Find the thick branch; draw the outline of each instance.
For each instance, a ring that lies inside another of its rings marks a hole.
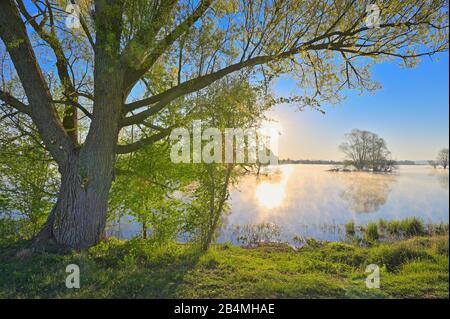
[[[82,105],[79,103],[75,101],[69,100],[61,100],[63,101],[54,100],[53,103],[69,105],[71,105],[77,108],[81,111],[83,112],[83,114],[89,118],[92,118],[92,114]]]
[[[0,1],[0,35],[9,53],[26,94],[30,105],[30,115],[38,130],[41,137],[54,159],[60,164],[64,164],[67,154],[73,150],[74,145],[66,133],[51,102],[52,98],[46,82],[41,70],[38,64],[24,25],[21,19],[13,0],[8,1]]]
[[[130,112],[136,109],[144,106],[151,105],[148,109],[137,114],[123,119],[121,123],[124,126],[140,123],[147,118],[161,111],[164,107],[177,98],[200,90],[206,87],[212,83],[232,73],[245,68],[263,64],[272,61],[285,58],[301,51],[301,50],[314,49],[322,49],[329,46],[328,42],[327,44],[303,46],[295,48],[278,55],[262,56],[251,58],[245,61],[234,64],[212,73],[192,79],[174,87],[164,92],[145,99],[130,103],[125,105],[125,112]]]
[[[145,106],[150,106],[148,109],[137,114],[124,118],[121,123],[122,126],[126,126],[140,123],[149,117],[156,114],[176,98],[195,92],[204,88],[213,82],[218,80],[231,73],[245,68],[263,64],[273,61],[288,58],[302,51],[315,50],[331,50],[336,51],[349,52],[349,46],[338,40],[343,39],[357,35],[369,30],[369,27],[365,26],[360,28],[343,31],[334,31],[320,35],[291,49],[276,55],[261,56],[248,59],[245,61],[234,64],[212,73],[192,79],[174,87],[162,93],[134,102],[125,105],[124,110],[127,113]],[[427,21],[416,22],[414,23],[408,21],[403,23],[389,23],[380,25],[380,28],[389,28],[406,27],[410,28],[414,26],[425,25],[430,25]],[[403,56],[399,54],[390,54],[380,49],[379,52],[368,52],[364,55],[369,56],[383,55],[410,58],[431,54],[429,53],[422,53],[414,56],[410,55]],[[351,53],[359,53],[362,55],[364,53],[359,51]]]
[[[188,17],[163,39],[156,44],[147,57],[141,65],[128,68],[125,73],[124,82],[124,91],[128,93],[136,83],[149,69],[166,50],[169,47],[181,36],[190,29],[193,24],[201,18],[214,0],[203,0],[194,12]]]
[[[172,129],[166,129],[158,133],[130,144],[122,145],[117,145],[116,149],[116,153],[119,154],[124,154],[131,153],[136,151],[142,147],[156,142],[166,137],[170,134],[171,130]]]
[[[70,78],[68,68],[69,65],[60,42],[53,31],[48,31],[44,29],[44,26],[38,24],[33,17],[29,14],[21,0],[17,1],[19,9],[38,35],[48,44],[53,51],[56,59],[56,65],[59,78],[63,87],[65,96],[69,96],[73,99],[76,98],[75,93],[75,89]],[[75,108],[73,104],[66,104],[69,106],[64,110],[63,125],[74,143],[77,143],[78,137],[77,130],[78,132],[78,123],[77,108]]]
[[[12,96],[8,93],[1,90],[0,91],[0,99],[4,101],[7,105],[9,105],[13,107],[20,112],[27,114],[30,114],[30,110],[29,106],[25,104],[16,98]]]

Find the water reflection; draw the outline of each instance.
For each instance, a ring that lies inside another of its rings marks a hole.
[[[285,190],[283,186],[279,184],[272,184],[264,182],[257,186],[255,194],[259,204],[268,209],[272,209],[281,205],[283,202],[286,196]]]
[[[290,175],[292,174],[293,168],[289,166],[281,168],[281,179],[278,183],[264,181],[258,184],[255,191],[255,196],[259,205],[267,209],[273,209],[282,205],[286,198],[286,185]]]
[[[360,173],[333,173],[328,171],[332,166],[320,165],[281,165],[272,169],[279,172],[257,178],[252,175],[243,177],[231,191],[230,203],[232,211],[224,217],[224,225],[219,241],[234,241],[233,230],[236,225],[253,225],[265,223],[272,223],[281,227],[281,239],[291,241],[296,236],[311,237],[322,240],[341,240],[344,236],[343,227],[349,220],[355,220],[358,225],[380,219],[402,219],[412,216],[420,218],[427,222],[449,222],[449,182],[448,171],[435,170],[427,166],[400,166],[395,175]],[[121,219],[120,233],[116,236],[122,238],[130,238],[140,233],[140,225],[132,221],[131,217]]]
[[[439,174],[438,176],[438,180],[441,187],[447,190],[449,189],[449,175],[448,170],[447,172]]]
[[[231,201],[231,213],[227,217],[220,241],[233,240],[231,229],[236,225],[251,225],[265,223],[273,223],[281,226],[283,240],[289,240],[298,235],[328,240],[340,240],[342,236],[339,232],[348,221],[353,220],[360,224],[380,219],[402,219],[412,216],[420,218],[427,222],[448,222],[449,205],[448,198],[448,188],[443,190],[442,185],[448,182],[442,174],[440,178],[441,186],[437,181],[439,177],[430,175],[430,168],[426,166],[401,166],[395,174],[352,173],[348,172],[337,173],[329,172],[330,166],[322,165],[282,165],[278,167],[281,173],[259,178],[248,176],[240,180],[236,189],[232,190]]]
[[[350,210],[355,213],[370,213],[378,211],[387,202],[389,194],[391,191],[391,184],[397,181],[394,175],[379,174],[350,172],[348,173],[338,173],[346,186],[345,190],[341,192],[340,197],[346,201]]]
[[[439,184],[443,189],[448,190],[449,188],[449,171],[447,170],[433,169],[430,174],[430,176],[434,176]]]

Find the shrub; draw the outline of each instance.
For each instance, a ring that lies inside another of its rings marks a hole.
[[[365,240],[370,242],[378,240],[380,236],[379,234],[378,227],[377,223],[370,222],[372,223],[368,223],[365,229]]]
[[[427,226],[428,232],[432,235],[445,235],[449,233],[449,224],[447,224],[440,222],[442,223],[436,224],[431,224]]]
[[[420,220],[414,217],[410,218],[406,218],[400,222],[400,227],[402,231],[406,237],[418,236],[426,234],[425,229],[424,223]]]
[[[353,220],[351,221],[346,224],[345,225],[345,230],[347,235],[350,236],[354,236],[356,232],[355,226],[355,222]]]
[[[384,232],[387,229],[389,222],[383,219],[380,219],[378,222],[378,224],[380,232]]]
[[[380,265],[384,265],[390,271],[398,270],[402,265],[410,261],[414,260],[418,260],[430,258],[429,254],[420,247],[416,247],[410,243],[402,243],[391,245],[381,245],[372,249],[369,259],[369,263],[372,263]]]
[[[4,242],[5,243],[12,243],[20,239],[19,235],[18,235],[20,227],[19,226],[17,221],[10,218],[6,218],[0,217],[0,244]]]
[[[293,237],[293,241],[296,245],[303,246],[305,244],[306,240],[307,239],[300,235],[296,235]]]
[[[433,246],[434,251],[439,255],[449,256],[449,244],[448,237],[436,241]]]
[[[318,248],[322,247],[324,243],[320,241],[313,238],[306,238],[306,240],[305,244],[310,247],[313,248]]]
[[[401,227],[400,222],[395,220],[394,221],[390,221],[387,225],[387,230],[388,234],[392,236],[396,236],[400,235]]]

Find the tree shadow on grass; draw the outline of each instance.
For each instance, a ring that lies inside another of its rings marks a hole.
[[[195,268],[202,254],[189,245],[173,244],[165,246],[157,245],[141,240],[122,241],[114,240],[110,242],[102,243],[84,252],[52,250],[30,250],[25,242],[13,246],[3,247],[0,251],[0,298],[177,298],[178,287],[182,284],[187,273]],[[75,264],[79,266],[80,272],[80,289],[68,289],[65,284],[68,274],[65,268],[70,264]]]
[[[185,275],[197,266],[202,253],[192,245],[173,243],[160,245],[149,240],[135,239],[127,241],[120,241],[113,239],[108,243],[103,243],[89,250],[88,254],[91,270],[88,270],[85,280],[88,286],[93,288],[97,287],[102,291],[101,298],[176,298],[179,285],[183,284]],[[90,295],[97,295],[97,291],[86,292]]]

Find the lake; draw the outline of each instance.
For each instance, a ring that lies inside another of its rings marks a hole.
[[[417,217],[428,223],[449,222],[449,170],[436,169],[423,165],[400,166],[393,174],[382,174],[363,172],[330,172],[331,165],[293,165],[272,166],[273,173],[266,176],[244,176],[231,191],[231,212],[224,217],[224,225],[219,238],[219,242],[229,241],[236,242],[234,230],[236,226],[272,223],[281,227],[282,234],[280,239],[287,241],[298,235],[324,240],[341,241],[345,236],[343,225],[353,219],[359,226],[380,219],[390,220]],[[115,227],[113,234],[121,238],[130,238],[140,233],[140,226],[126,218],[120,222],[120,228]]]

